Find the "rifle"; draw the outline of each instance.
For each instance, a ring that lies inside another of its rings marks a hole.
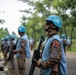
[[[45,40],[43,36],[41,36],[40,39],[39,46],[38,44],[38,48],[39,49],[35,50],[34,51],[32,59],[32,62],[31,67],[29,73],[29,75],[33,75],[34,70],[35,68],[36,62],[33,60],[36,59],[38,61],[40,57],[40,50],[39,52],[42,42]]]
[[[7,60],[6,67],[5,65],[4,71],[7,71],[8,70],[7,66],[9,61],[11,60],[14,55],[15,54],[11,52],[13,51],[11,51]],[[15,45],[14,45],[12,49],[15,50],[16,48],[16,47],[18,40],[17,41]]]
[[[11,52],[13,51],[11,51],[7,60],[8,63],[14,55],[15,54]],[[18,42],[18,39],[16,43],[12,48],[12,50],[15,50],[16,48],[16,46]]]

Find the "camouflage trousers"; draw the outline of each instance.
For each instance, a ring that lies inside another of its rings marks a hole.
[[[20,55],[17,59],[18,66],[19,74],[22,75],[26,75],[25,72],[25,57],[21,56]]]
[[[54,71],[49,75],[60,75],[60,73]]]

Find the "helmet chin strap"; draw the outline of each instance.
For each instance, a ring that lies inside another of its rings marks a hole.
[[[53,28],[50,27],[44,31],[49,31],[50,29],[55,30],[57,29],[55,28]]]
[[[49,28],[55,30],[57,29],[55,28]]]

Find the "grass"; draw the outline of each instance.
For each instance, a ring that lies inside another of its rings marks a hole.
[[[72,52],[76,52],[76,39],[73,39],[72,42],[71,50]]]

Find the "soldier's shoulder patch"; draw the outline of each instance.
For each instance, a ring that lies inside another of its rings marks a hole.
[[[21,39],[20,42],[22,43],[27,42],[23,39]]]
[[[51,57],[54,57],[58,55],[58,51],[57,50],[53,50],[51,54]]]
[[[61,52],[61,46],[59,41],[57,40],[53,40],[50,47],[50,50],[51,54],[50,52],[51,57],[55,57],[59,55]]]
[[[26,41],[23,39],[21,39],[21,41]]]
[[[52,46],[59,47],[60,46],[60,42],[58,40],[54,39],[51,44],[51,48]]]

